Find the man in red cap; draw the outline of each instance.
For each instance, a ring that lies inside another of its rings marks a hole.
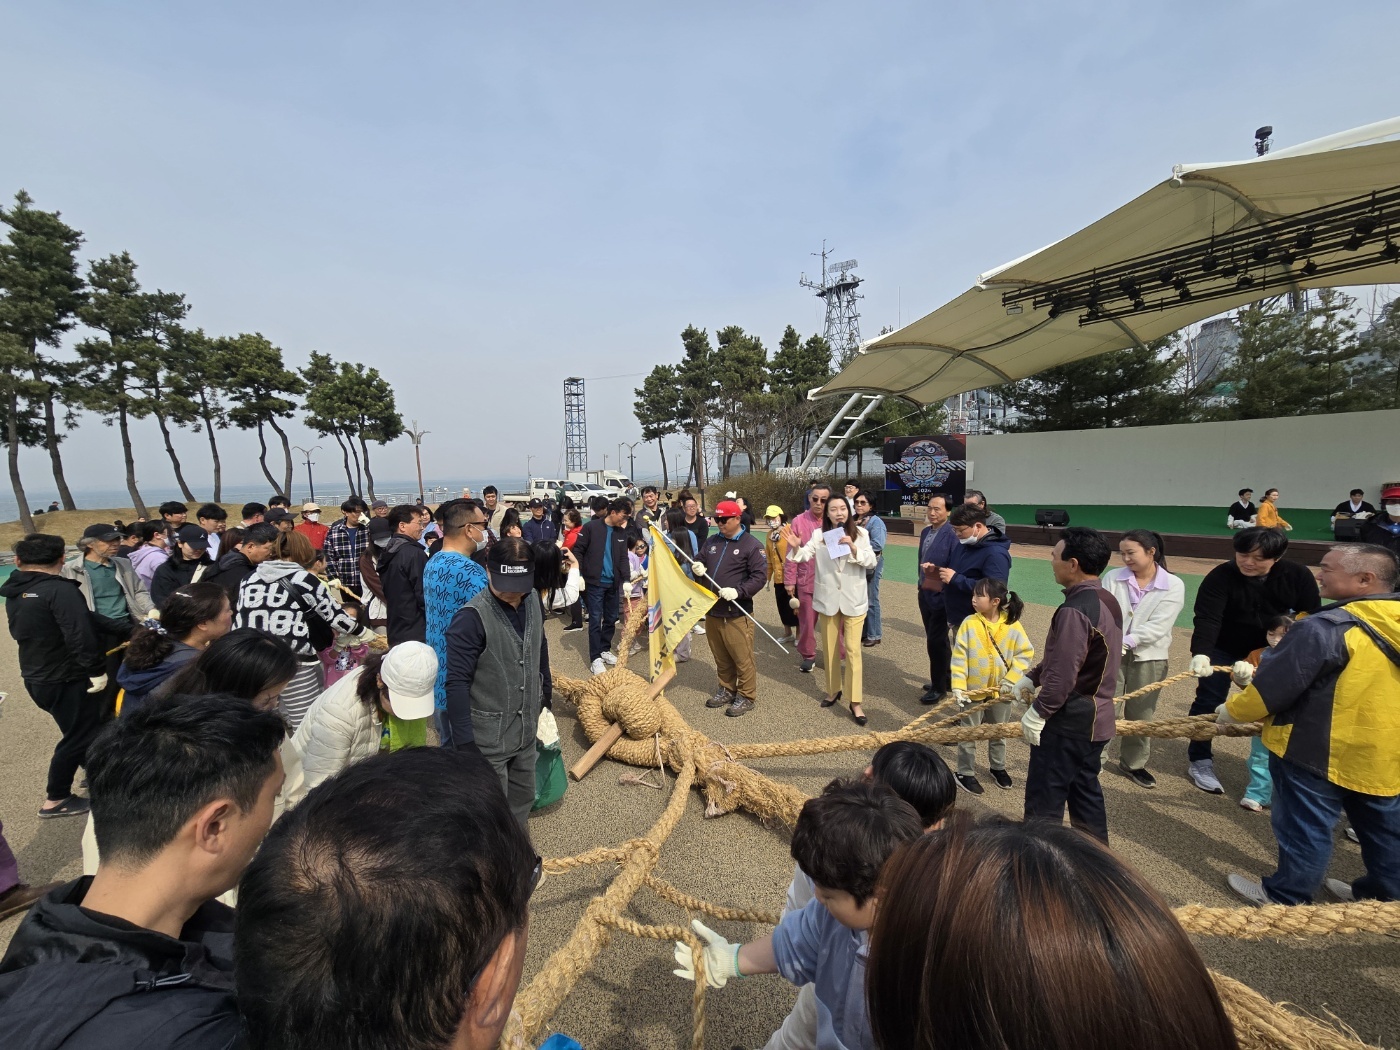
[[[1380,512],[1368,521],[1361,537],[1362,542],[1384,547],[1396,554],[1400,554],[1400,483],[1388,483],[1383,485]]]
[[[708,708],[726,707],[726,716],[738,717],[754,709],[758,673],[754,658],[754,629],[751,617],[753,596],[765,587],[767,576],[767,560],[763,545],[741,524],[742,509],[736,501],[723,500],[714,509],[714,519],[719,531],[709,536],[701,547],[699,559],[692,567],[698,581],[712,589],[719,598],[706,617],[706,634],[715,660],[720,689],[705,702]]]

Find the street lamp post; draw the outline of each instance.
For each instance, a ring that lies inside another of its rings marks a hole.
[[[629,473],[629,478],[635,485],[635,455],[634,450],[636,446],[643,443],[641,440],[632,443],[622,442],[618,442],[618,463],[620,469],[621,459],[621,447],[628,447]]]
[[[312,474],[312,470],[313,462],[311,457],[312,452],[320,450],[321,446],[314,446],[309,450],[297,446],[293,446],[294,449],[302,453],[306,463],[310,496],[310,501],[314,503],[316,500],[314,489],[314,478]],[[289,492],[287,495],[290,500],[291,495]]]
[[[527,455],[526,487],[528,491],[531,475],[531,463],[536,456],[532,455]]]
[[[417,420],[412,420],[412,426],[408,429],[408,433],[414,445],[420,503],[425,502],[422,470],[421,463],[421,443],[423,438],[431,432],[419,429]]]

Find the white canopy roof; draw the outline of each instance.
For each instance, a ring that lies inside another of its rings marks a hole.
[[[882,393],[929,405],[968,390],[1029,376],[1055,366],[1156,339],[1211,316],[1269,296],[1300,288],[1400,282],[1400,262],[1379,257],[1382,229],[1361,252],[1333,256],[1355,267],[1364,256],[1376,265],[1308,277],[1299,272],[1303,256],[1254,268],[1261,278],[1253,287],[1222,297],[1178,300],[1171,294],[1145,309],[1084,323],[1081,309],[1063,309],[1052,319],[1048,305],[1025,299],[1020,308],[1004,303],[1002,294],[1081,277],[1212,238],[1262,229],[1266,224],[1369,194],[1400,188],[1400,141],[1378,141],[1400,133],[1400,117],[1241,162],[1177,165],[1172,177],[1074,235],[979,276],[974,287],[918,321],[865,344],[849,366],[811,396],[858,392]],[[1396,236],[1400,239],[1400,211],[1396,211]]]

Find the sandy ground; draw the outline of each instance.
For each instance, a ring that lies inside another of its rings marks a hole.
[[[1185,780],[1185,741],[1157,744],[1150,766],[1158,774],[1158,790],[1141,790],[1108,766],[1103,776],[1113,846],[1174,904],[1237,905],[1223,880],[1233,870],[1257,876],[1273,870],[1275,847],[1268,820],[1236,805],[1246,782],[1247,740],[1217,743],[1218,770],[1228,794],[1208,797]],[[1335,1013],[1368,1041],[1386,1045],[1400,1044],[1400,938],[1364,936],[1257,943],[1200,937],[1197,942],[1208,964],[1246,982],[1273,1000],[1288,1000],[1315,1014]],[[555,1025],[595,1050],[686,1047],[690,1038],[690,988],[672,975],[671,946],[617,934],[554,1018]],[[78,876],[80,820],[37,821],[46,764],[56,733],[50,720],[30,703],[19,680],[12,646],[0,646],[0,687],[9,692],[0,722],[0,817],[28,882]],[[791,872],[787,835],[740,813],[705,821],[698,793],[692,793],[687,815],[661,854],[660,874],[689,893],[734,906],[777,909]],[[760,707],[741,720],[702,707],[715,685],[708,647],[697,637],[694,660],[667,693],[688,720],[720,742],[755,742],[847,733],[854,727],[845,708],[819,709],[823,678],[798,672],[795,659],[765,641],[760,648]],[[567,855],[642,833],[660,815],[667,793],[617,782],[631,768],[605,761],[558,804],[530,821],[537,849],[546,856]],[[884,645],[863,651],[870,728],[892,730],[922,711],[917,700],[927,667],[912,585],[884,583]],[[795,991],[777,976],[733,983],[710,997],[708,1046],[761,1046],[792,1004]],[[583,869],[544,880],[534,900],[526,980],[564,942],[589,899],[605,885],[611,869]],[[756,762],[761,771],[815,793],[829,779],[863,769],[867,755],[853,754]],[[1020,817],[1027,748],[1008,743],[1008,765],[1017,785],[1002,792],[985,777],[986,795],[959,794],[959,807]],[[586,636],[560,634],[558,620],[548,626],[554,667],[564,674],[586,674]],[[634,900],[632,915],[643,923],[683,922],[680,912],[643,891]],[[1330,875],[1349,880],[1362,873],[1359,849],[1339,836]],[[567,763],[588,746],[566,704],[557,710]],[[1031,605],[1025,618],[1032,641],[1041,642],[1051,610]],[[1168,689],[1160,710],[1184,714],[1191,698],[1187,687]],[[757,602],[760,619],[780,634],[771,590]],[[714,925],[733,941],[751,938],[763,930],[719,921]],[[1186,666],[1188,634],[1179,630],[1172,651],[1173,670]],[[0,945],[7,943],[18,919],[0,925]]]

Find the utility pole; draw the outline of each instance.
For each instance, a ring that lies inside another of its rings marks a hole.
[[[310,494],[310,501],[314,503],[316,500],[314,489],[314,478],[312,474],[312,470],[313,462],[311,458],[312,453],[319,450],[322,446],[314,446],[309,450],[296,446],[292,446],[295,450],[302,453],[304,457],[307,469],[309,490]],[[289,492],[287,495],[290,500],[291,496]]]
[[[423,477],[421,463],[421,443],[423,438],[431,432],[419,429],[417,420],[412,420],[412,426],[408,429],[408,433],[413,443],[415,450],[415,459],[416,463],[420,503],[424,502],[424,494]]]
[[[618,442],[618,461],[619,469],[622,460],[621,449],[625,446],[628,450],[629,470],[628,477],[635,485],[635,455],[634,450],[636,446],[643,443],[641,440],[632,443],[622,442]]]
[[[527,455],[526,487],[528,490],[529,486],[529,481],[531,477],[531,466],[532,460],[537,457],[533,455]]]

